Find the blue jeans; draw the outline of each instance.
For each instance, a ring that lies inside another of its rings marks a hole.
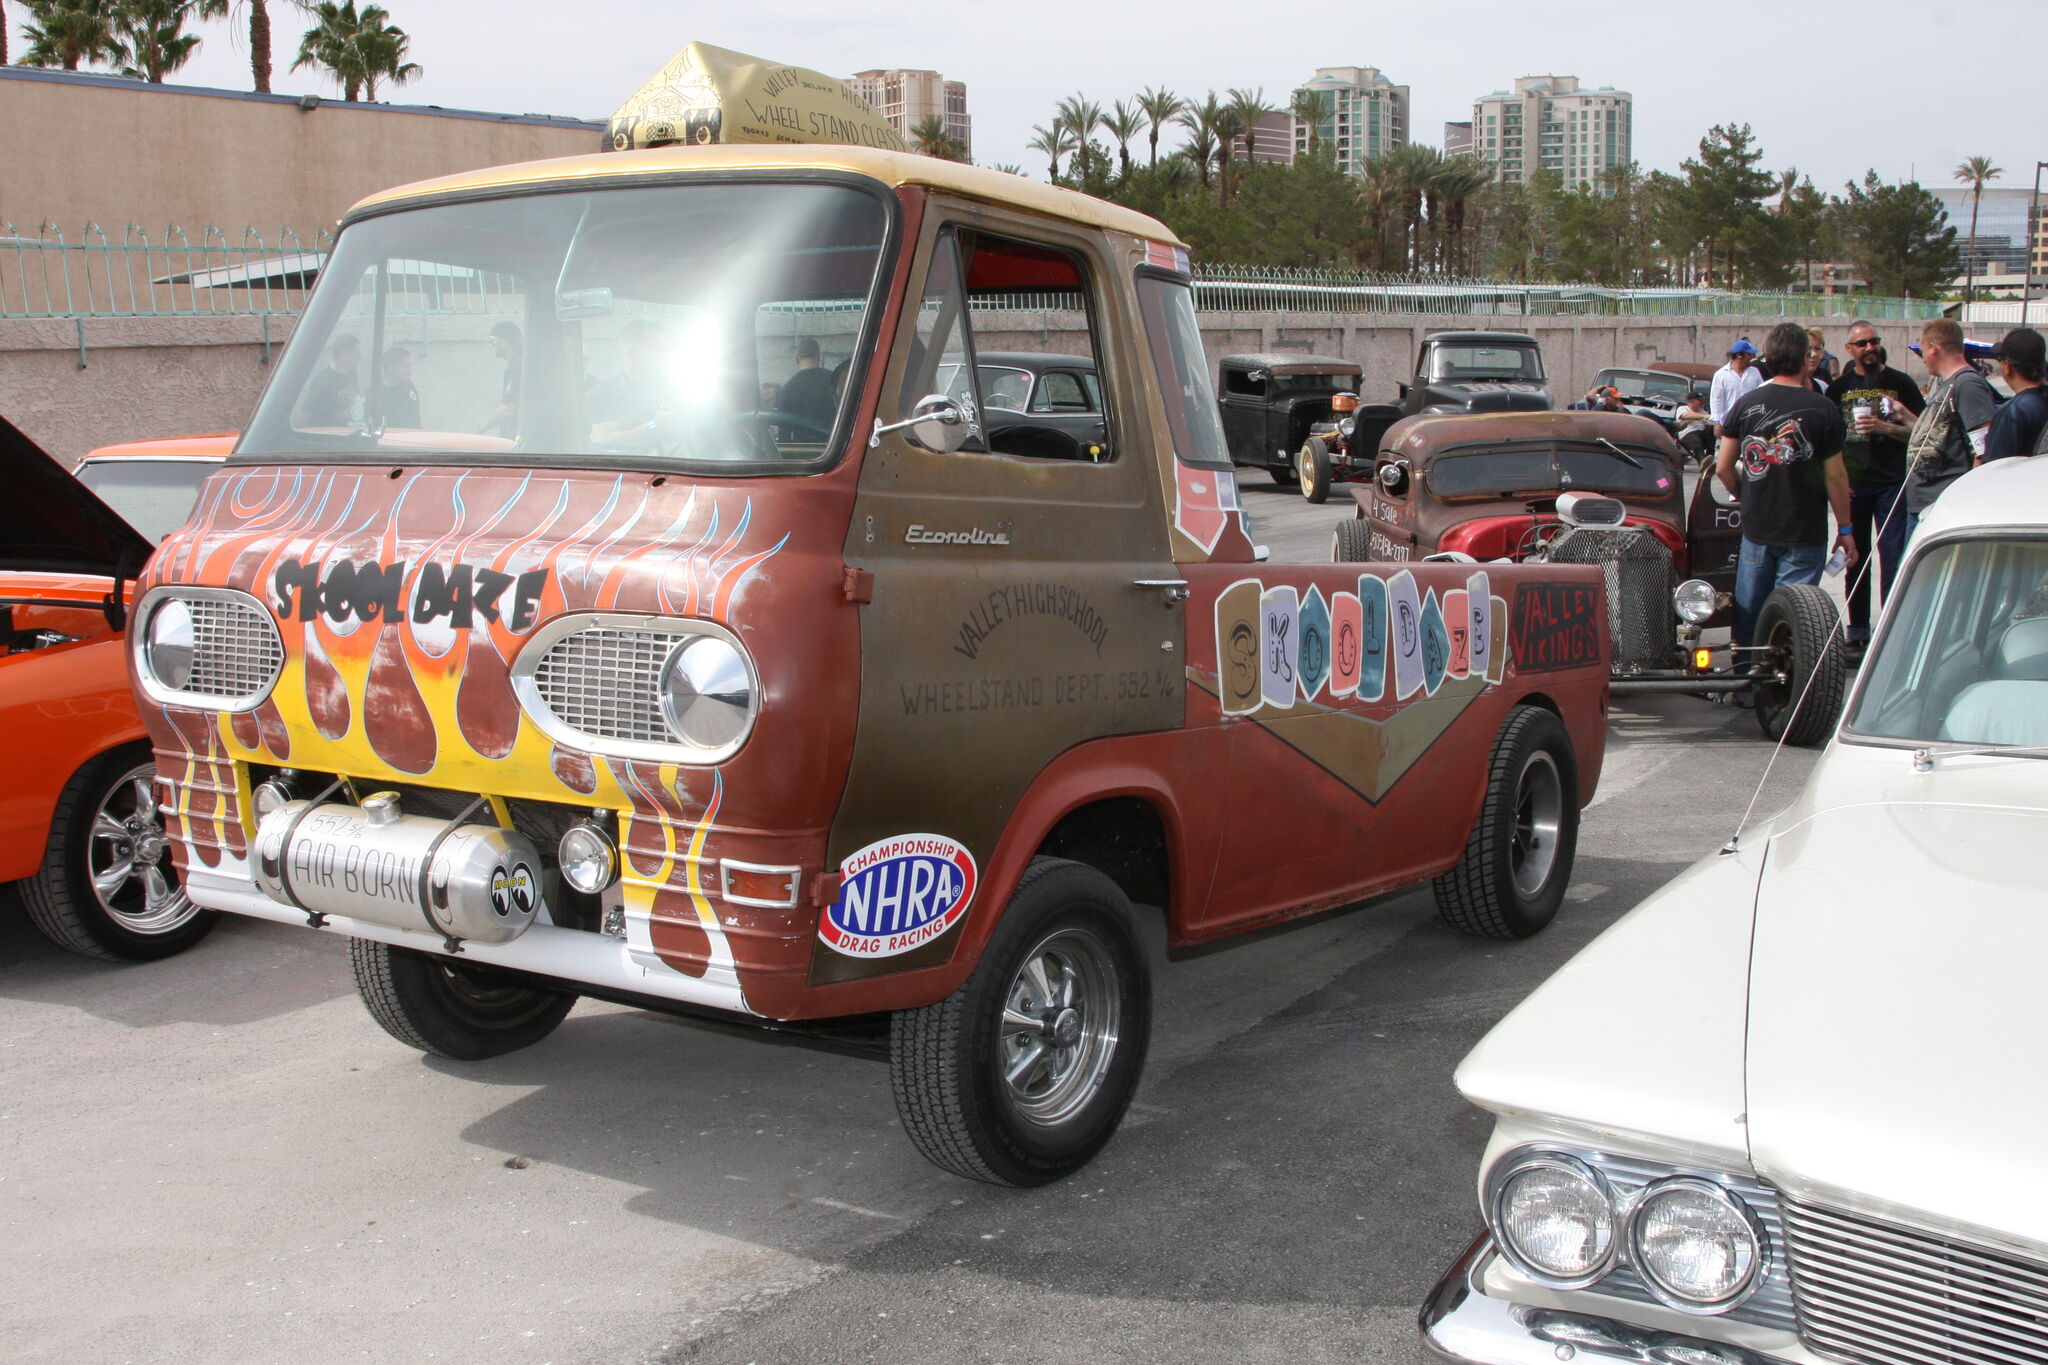
[[[1776,587],[1788,584],[1818,585],[1828,552],[1828,545],[1785,547],[1760,544],[1744,538],[1741,543],[1735,582],[1733,643],[1738,646],[1753,645],[1757,618],[1765,602]]]
[[[1883,595],[1888,600],[1904,554],[1909,515],[1900,501],[1904,484],[1853,487],[1851,494],[1851,520],[1860,568],[1851,579],[1848,592],[1848,640],[1868,641],[1872,617],[1870,568],[1873,538],[1878,551]]]

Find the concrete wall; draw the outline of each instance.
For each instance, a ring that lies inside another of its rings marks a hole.
[[[41,222],[54,222],[74,242],[87,222],[99,224],[116,242],[131,222],[159,241],[167,223],[180,226],[196,238],[207,225],[220,227],[238,245],[243,227],[253,227],[275,244],[281,226],[295,230],[308,244],[359,198],[390,186],[484,166],[596,151],[602,126],[576,120],[322,100],[307,110],[296,97],[147,84],[109,77],[0,67],[0,126],[7,142],[0,154],[0,218],[32,238]]]
[[[0,413],[69,464],[95,447],[119,441],[241,427],[272,370],[262,362],[262,324],[258,318],[109,318],[83,321],[0,321]],[[1746,334],[1759,343],[1778,318],[1656,319],[1482,317],[1205,313],[1199,316],[1211,362],[1230,352],[1293,351],[1353,358],[1364,365],[1366,401],[1393,401],[1396,381],[1407,378],[1423,336],[1439,330],[1506,327],[1533,333],[1542,342],[1555,393],[1568,402],[1582,394],[1600,368],[1611,365],[1642,366],[1658,360],[1718,363],[1732,338]],[[1078,314],[977,314],[977,341],[984,349],[1063,352],[1086,349]],[[1928,375],[1908,349],[1921,323],[1878,323],[1893,364],[1924,384]],[[1841,357],[1847,328],[1843,319],[1824,319],[1831,350]],[[292,328],[290,318],[270,321],[272,342],[282,342]],[[1975,328],[1972,336],[1994,341],[2006,328]],[[78,345],[81,328],[86,345],[82,370]]]

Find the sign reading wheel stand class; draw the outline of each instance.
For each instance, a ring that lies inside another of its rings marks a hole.
[[[617,110],[608,123],[604,146],[615,151],[683,144],[845,144],[903,151],[906,143],[847,82],[808,69],[776,63],[702,43],[690,43]]]
[[[977,881],[976,863],[968,849],[948,836],[914,833],[878,841],[854,853],[842,862],[842,882],[837,897],[820,918],[819,938],[836,952],[858,958],[890,957],[908,952],[941,936],[962,918],[971,900]]]

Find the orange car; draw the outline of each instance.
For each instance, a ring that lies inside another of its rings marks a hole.
[[[187,899],[165,845],[150,752],[131,687],[122,633],[134,578],[153,549],[151,541],[4,419],[0,419],[0,467],[9,496],[0,501],[0,787],[0,881],[20,881],[31,920],[62,948],[104,960],[149,960],[178,952],[206,935],[216,916]],[[213,437],[117,448],[124,453],[98,452],[108,481],[127,490],[129,516],[153,507],[159,535],[181,523],[199,483],[232,441]]]

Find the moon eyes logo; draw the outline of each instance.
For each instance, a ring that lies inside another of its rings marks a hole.
[[[533,873],[528,865],[521,863],[508,870],[500,864],[492,873],[490,892],[493,911],[501,919],[530,915],[535,907],[535,883]]]

